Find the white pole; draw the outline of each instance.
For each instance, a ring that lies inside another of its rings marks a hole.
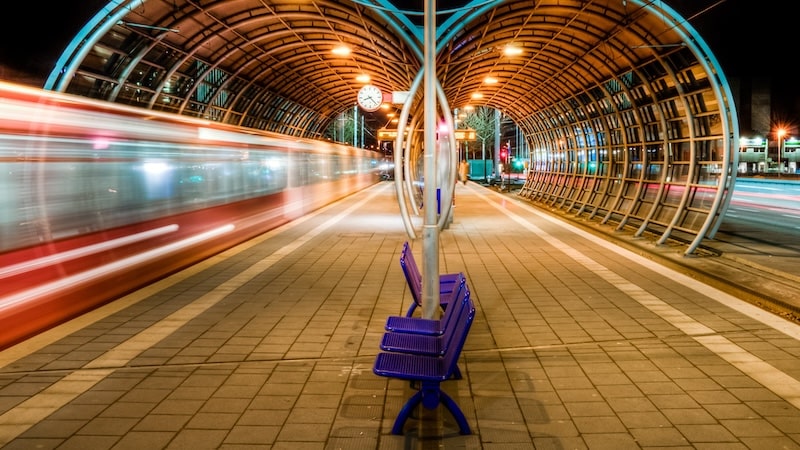
[[[439,235],[437,212],[438,207],[436,165],[437,142],[436,135],[436,77],[435,54],[436,33],[435,20],[435,0],[426,0],[424,12],[424,181],[425,185],[424,208],[423,241],[423,290],[422,315],[426,318],[434,318],[437,312],[439,304],[439,270],[438,265]]]

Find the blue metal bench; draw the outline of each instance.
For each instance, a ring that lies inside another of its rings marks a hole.
[[[401,252],[400,260],[400,264],[405,276],[414,301],[406,313],[408,317],[412,316],[417,307],[422,306],[422,274],[416,262],[410,247],[410,244],[406,241]],[[450,273],[439,275],[440,285],[440,306],[446,310],[448,295],[457,286],[455,283],[458,273]],[[441,301],[444,297],[445,301]]]
[[[408,353],[420,355],[437,356],[444,356],[453,342],[452,338],[459,315],[466,313],[467,304],[471,297],[468,287],[465,282],[462,282],[456,298],[452,300],[445,313],[447,317],[440,321],[445,323],[442,334],[436,335],[390,331],[385,333],[380,344],[381,351]],[[461,373],[456,364],[452,375],[454,379],[461,379]],[[432,321],[421,318],[412,318],[402,317],[408,321],[419,321],[425,323]]]
[[[475,315],[475,307],[470,295],[466,295],[466,303],[461,313],[457,316],[447,349],[443,356],[436,356],[407,353],[385,352],[380,352],[377,356],[374,364],[373,371],[376,375],[406,380],[419,383],[419,390],[412,395],[402,408],[392,428],[392,434],[402,435],[405,422],[416,407],[421,404],[428,409],[434,409],[442,403],[448,409],[457,422],[461,434],[470,434],[470,427],[463,413],[454,400],[442,390],[440,385],[454,374],[462,350]]]
[[[439,319],[430,319],[418,317],[400,316],[388,316],[385,327],[386,331],[405,333],[410,333],[430,335],[442,335],[451,319],[452,313],[449,308],[446,308]],[[459,295],[461,290],[466,289],[466,280],[463,273],[458,273],[454,282],[456,288],[450,292],[443,295],[443,301],[449,303],[453,302]]]

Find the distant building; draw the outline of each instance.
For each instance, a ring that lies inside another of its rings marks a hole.
[[[739,118],[739,129],[741,136],[767,136],[771,131],[771,99],[770,84],[767,78],[736,78],[729,80],[735,101]]]
[[[798,104],[794,94],[787,94],[786,89],[779,81],[765,77],[748,77],[729,80],[739,118],[740,145],[738,173],[750,175],[779,174],[789,175],[800,174],[800,140],[797,135],[798,131]],[[784,134],[778,134],[779,128]]]

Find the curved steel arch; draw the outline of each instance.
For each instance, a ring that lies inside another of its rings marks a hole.
[[[713,54],[692,26],[664,2],[587,0],[539,0],[535,2],[468,0],[454,1],[437,25],[437,75],[443,94],[442,103],[456,109],[470,105],[495,107],[518,125],[531,152],[528,178],[519,196],[579,215],[654,236],[659,244],[673,237],[689,241],[687,253],[695,252],[701,241],[714,235],[729,202],[736,175],[738,130],[733,96]],[[402,9],[400,0],[314,0],[292,3],[263,0],[220,0],[205,4],[192,0],[112,0],[89,21],[62,55],[45,88],[305,137],[321,137],[328,124],[340,113],[353,107],[359,86],[354,75],[366,72],[384,92],[408,91],[423,69],[423,33],[416,14]],[[407,110],[416,115],[422,113],[422,95],[410,97]],[[349,57],[337,57],[329,51],[340,43],[353,49]],[[523,57],[506,57],[500,52],[511,44],[522,49]],[[420,140],[408,139],[410,157],[416,158],[422,150]],[[497,85],[484,84],[485,76],[498,78]],[[477,89],[485,95],[481,101],[471,99]]]
[[[535,114],[521,113],[494,102],[492,96],[484,96],[484,103],[502,110],[523,128],[528,144],[534,149],[530,160],[532,169],[520,196],[607,221],[617,222],[619,228],[635,224],[636,234],[653,233],[661,244],[672,236],[689,240],[688,253],[694,252],[704,238],[713,236],[729,201],[735,177],[737,128],[734,100],[713,55],[697,33],[668,6],[639,1],[627,3],[542,1],[533,6],[530,16],[542,19],[502,25],[487,33],[485,27],[453,26],[444,42],[458,49],[472,44],[472,55],[479,56],[512,40],[530,52],[521,67],[541,59],[541,66],[553,66],[554,70],[522,98],[536,105]],[[508,6],[505,14],[488,14],[491,18],[525,16]],[[578,62],[593,60],[603,63],[589,69]],[[574,48],[575,62],[559,51]],[[553,31],[550,39],[541,39],[543,28]],[[458,97],[458,87],[447,83],[447,89]],[[490,8],[476,9],[475,21]],[[502,28],[517,28],[511,38]],[[560,50],[546,53],[550,46]],[[473,77],[492,74],[486,71]],[[464,105],[454,100],[455,107]]]
[[[304,127],[293,130],[293,134],[316,138],[336,114],[354,105],[358,86],[353,78],[358,73],[370,73],[374,83],[387,91],[405,89],[420,66],[419,60],[406,40],[392,32],[384,16],[356,3],[329,1],[318,1],[296,4],[249,1],[239,2],[220,1],[204,6],[192,1],[153,0],[143,1],[113,1],[92,19],[91,24],[82,30],[65,52],[47,83],[47,88],[156,109],[242,124],[252,124],[275,130],[281,126],[278,116],[287,108],[304,108],[309,119]],[[356,49],[346,65],[329,52],[339,42]],[[220,92],[226,93],[227,100],[220,100]]]

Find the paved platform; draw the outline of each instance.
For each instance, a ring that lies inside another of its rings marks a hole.
[[[383,183],[163,280],[82,317],[0,353],[0,444],[5,449],[413,449],[444,448],[485,449],[791,449],[800,447],[800,326],[716,286],[682,265],[664,263],[673,251],[660,249],[663,259],[630,245],[620,245],[589,229],[477,184],[457,185],[453,223],[441,233],[440,272],[465,272],[478,310],[460,362],[463,379],[444,382],[443,388],[462,407],[473,433],[462,436],[445,409],[419,410],[400,437],[389,433],[399,410],[413,392],[407,382],[379,377],[371,372],[386,317],[405,313],[411,300],[397,259],[406,237],[391,183]],[[411,242],[418,261],[422,261],[422,241]]]

